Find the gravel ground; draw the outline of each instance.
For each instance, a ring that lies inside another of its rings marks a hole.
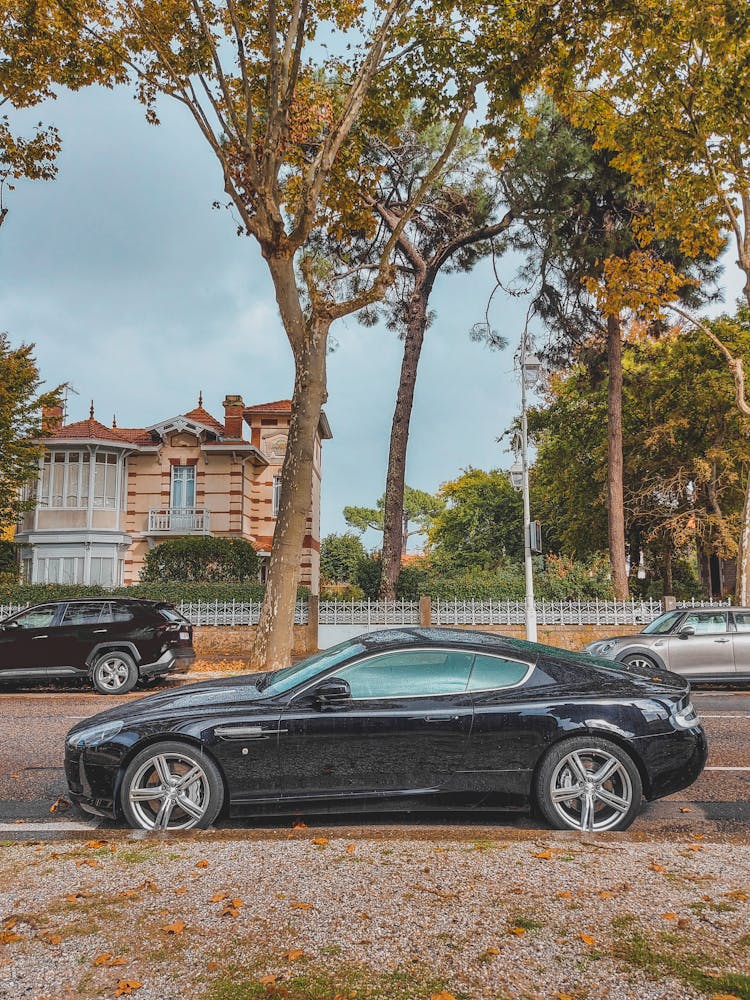
[[[63,1000],[121,995],[146,1000],[245,1000],[275,996],[298,1000],[490,1000],[677,1000],[709,996],[750,1000],[750,839],[717,842],[695,835],[656,840],[632,833],[597,837],[498,829],[492,840],[474,841],[439,830],[420,833],[363,831],[356,837],[303,828],[286,831],[214,832],[167,838],[112,832],[105,841],[0,845],[0,998]]]

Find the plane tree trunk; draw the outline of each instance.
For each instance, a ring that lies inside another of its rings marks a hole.
[[[609,377],[608,382],[608,454],[607,489],[608,541],[615,600],[627,600],[629,596],[626,562],[623,473],[623,434],[622,403],[623,383],[621,324],[618,315],[609,315],[607,319],[607,350]]]

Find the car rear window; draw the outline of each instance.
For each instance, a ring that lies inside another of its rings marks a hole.
[[[170,622],[189,623],[188,619],[173,608],[167,607],[160,607],[157,612],[165,619]]]

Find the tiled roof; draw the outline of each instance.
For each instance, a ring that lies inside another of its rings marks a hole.
[[[121,436],[124,441],[139,445],[152,445],[156,443],[152,434],[149,430],[142,428],[119,428],[112,428],[117,434]]]
[[[291,413],[291,400],[285,399],[272,402],[259,404],[245,408],[244,413],[258,413],[262,412],[283,413]]]
[[[201,406],[200,406],[183,415],[188,419],[204,425],[214,430],[218,434],[225,435],[225,426],[215,418]]]
[[[87,439],[116,441],[121,444],[131,439],[122,437],[122,431],[107,427],[94,418],[89,419],[72,423],[58,428],[54,433],[49,435],[50,439]]]

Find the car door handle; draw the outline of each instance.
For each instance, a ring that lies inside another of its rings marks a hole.
[[[47,634],[43,634],[45,635],[37,635],[32,637],[32,640],[45,639],[49,638]]]
[[[267,739],[272,735],[285,733],[289,730],[280,728],[272,729],[266,729],[261,726],[243,725],[227,725],[216,727],[214,731],[215,735],[227,739]]]
[[[97,630],[93,630],[93,634],[102,634],[107,632],[107,629],[95,629]]]
[[[422,718],[425,723],[436,723],[448,721],[459,721],[460,717],[459,715],[436,715],[432,716],[426,716]]]
[[[719,643],[727,643],[731,641],[730,638],[721,638],[719,639],[715,639],[714,642]]]

